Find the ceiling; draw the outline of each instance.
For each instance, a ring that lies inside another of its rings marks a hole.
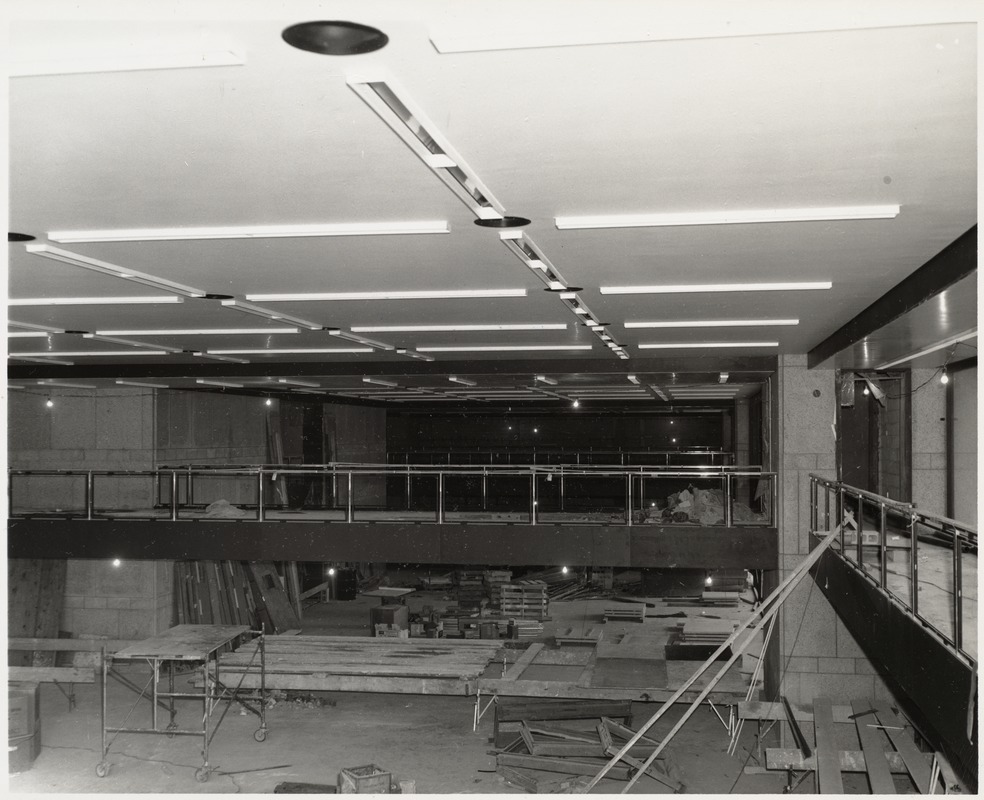
[[[976,224],[977,8],[970,3],[831,3],[806,10],[771,2],[646,4],[605,0],[468,5],[443,2],[292,2],[288,13],[253,4],[196,3],[142,19],[121,2],[97,4],[83,17],[63,4],[34,0],[11,18],[9,230],[36,238],[8,245],[11,334],[8,344],[10,385],[33,386],[44,379],[110,387],[120,379],[175,388],[242,389],[428,406],[466,401],[606,405],[728,402],[755,392],[780,354],[806,354]],[[976,353],[976,272],[966,282],[847,351],[839,365],[867,369],[967,332],[960,354]],[[327,16],[374,26],[389,36],[385,48],[363,55],[322,55],[290,47],[280,35],[286,27]],[[478,291],[510,296],[376,299],[339,298],[337,293]],[[821,289],[707,291],[709,285],[778,283],[830,283]],[[570,228],[568,218],[618,215],[634,226]],[[529,219],[517,228],[478,227],[479,217]],[[370,84],[403,103],[398,115],[382,107]],[[426,152],[399,119],[425,129],[433,142]],[[938,366],[956,346],[922,357],[915,366]],[[660,293],[611,292],[640,285],[670,287]],[[451,174],[461,175],[473,197],[463,200]],[[369,233],[388,226],[437,232]],[[134,281],[143,274],[166,282],[156,286]]]

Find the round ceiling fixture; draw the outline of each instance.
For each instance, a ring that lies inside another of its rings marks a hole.
[[[299,49],[320,54],[342,56],[370,53],[380,49],[388,43],[388,37],[377,29],[366,25],[345,21],[313,21],[293,25],[282,31],[282,37],[288,44]]]
[[[30,234],[14,232],[8,232],[8,243],[17,242],[26,242],[35,240],[37,238]]]
[[[530,220],[526,218],[515,216],[505,216],[501,218],[489,219],[477,219],[473,222],[480,227],[493,228],[509,228],[522,227],[530,224]]]

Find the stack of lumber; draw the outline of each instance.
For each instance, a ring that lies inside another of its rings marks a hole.
[[[463,608],[480,608],[482,601],[485,597],[485,588],[482,571],[460,570],[457,574],[457,597],[458,605]]]
[[[548,589],[548,597],[552,600],[567,600],[594,599],[606,597],[609,593],[601,590],[599,587],[587,584],[584,580],[574,579],[563,583],[549,584]]]
[[[483,579],[486,591],[490,601],[489,606],[494,609],[501,609],[501,587],[505,584],[509,584],[512,578],[512,574],[511,570],[486,570],[483,574]]]
[[[512,639],[529,640],[537,639],[543,635],[544,626],[541,621],[514,618],[507,621],[506,636]]]
[[[542,719],[521,720],[518,731],[503,746],[489,752],[496,756],[497,772],[506,782],[532,793],[573,792],[586,784],[580,778],[590,779],[637,733],[633,729],[608,717],[601,717],[591,728],[577,728]],[[644,736],[624,754],[618,763],[606,774],[609,779],[627,782],[660,743]],[[675,792],[682,790],[684,786],[667,774],[666,764],[659,758],[645,770],[648,775]],[[558,778],[559,774],[568,778]]]
[[[606,608],[603,613],[603,621],[607,623],[612,620],[645,622],[646,612],[646,603],[634,603]]]
[[[454,586],[453,573],[447,573],[443,575],[435,576],[428,575],[420,578],[419,581],[420,588],[424,590],[449,590]]]
[[[688,618],[682,627],[681,636],[681,643],[688,644],[698,644],[718,646],[726,641],[734,632],[738,623],[732,620],[705,619],[700,618]]]
[[[542,620],[548,618],[549,603],[546,584],[538,581],[534,582],[523,581],[503,585],[501,589],[502,596],[501,605],[501,610],[504,616],[537,619]]]
[[[439,678],[465,681],[479,677],[499,650],[499,643],[492,641],[455,641],[430,639],[314,636],[265,636],[266,687],[273,689],[305,688],[315,690],[323,684],[326,690],[360,690],[355,683],[340,687],[331,679],[346,676],[366,678]],[[255,657],[258,641],[254,640],[220,657],[219,668],[227,684],[236,682],[243,672],[255,681],[258,676],[258,663]]]
[[[705,590],[701,596],[701,603],[705,605],[726,606],[735,606],[739,605],[740,593],[737,591]]]

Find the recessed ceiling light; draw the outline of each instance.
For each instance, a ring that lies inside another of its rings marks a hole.
[[[204,297],[207,293],[202,290],[127,268],[42,244],[27,244],[24,249],[29,253],[121,279],[190,297]]]
[[[150,349],[163,350],[172,353],[180,353],[184,351],[180,348],[171,347],[121,338],[89,333],[82,333],[83,339],[91,339],[101,341],[106,341],[115,344],[120,344],[143,349]]]
[[[110,297],[68,297],[11,299],[7,301],[9,306],[48,306],[71,305],[120,305],[143,304],[165,304],[182,303],[184,298],[174,295],[164,295],[166,296]]]
[[[230,363],[247,364],[250,362],[246,359],[236,358],[231,356],[210,354],[202,351],[193,351],[192,355],[198,357]]]
[[[568,325],[564,323],[531,323],[527,324],[474,324],[452,325],[414,325],[352,326],[350,330],[354,332],[377,333],[417,332],[472,332],[497,331],[567,330]]]
[[[603,286],[599,288],[602,294],[639,294],[672,293],[729,292],[764,291],[822,290],[832,288],[832,283],[828,281],[816,282],[780,282],[758,283],[710,284],[682,284],[631,286]]]
[[[243,384],[236,383],[216,380],[204,379],[199,378],[195,380],[197,384],[208,385],[232,388],[243,388]]]
[[[636,375],[630,375],[632,374],[628,375],[627,374],[627,379],[632,383],[636,385],[640,385],[640,382]]]
[[[96,334],[108,336],[157,336],[212,335],[261,335],[284,334],[299,334],[299,327],[271,327],[269,328],[227,328],[205,329],[134,329],[112,330],[97,330]]]
[[[329,335],[340,338],[344,340],[384,350],[395,350],[394,346],[389,344],[357,335],[352,333],[348,333],[336,328],[328,328]]]
[[[119,385],[147,388],[167,389],[170,386],[163,384],[121,380],[118,379],[114,382]]]
[[[976,326],[961,333],[943,340],[930,346],[897,359],[879,365],[874,369],[879,370],[885,370],[956,344],[977,335],[977,328]]]
[[[592,349],[592,345],[495,345],[493,346],[436,346],[418,347],[417,350],[421,352],[508,352],[531,351],[555,351],[588,350]]]
[[[574,216],[555,218],[556,227],[561,230],[570,229],[681,226],[818,221],[881,219],[892,219],[900,213],[900,205],[872,205],[862,206],[737,210],[720,210],[705,212],[664,213],[654,214]]]
[[[272,294],[251,294],[246,296],[248,300],[260,302],[282,302],[371,300],[456,299],[526,297],[526,289],[491,289],[487,290],[425,290],[393,291],[339,292]]]
[[[516,228],[529,225],[531,221],[527,218],[516,216],[507,216],[499,218],[483,219],[478,219],[474,220],[474,224],[481,227],[492,228]]]
[[[779,342],[763,341],[744,342],[700,342],[678,343],[643,343],[638,345],[638,349],[678,349],[685,348],[689,349],[698,348],[734,348],[757,347],[779,347]]]
[[[713,327],[743,327],[766,326],[790,326],[799,324],[799,319],[745,319],[743,320],[689,320],[667,321],[635,322],[625,322],[624,327],[628,329],[635,328],[690,328]]]
[[[277,312],[238,300],[222,300],[220,304],[224,307],[272,320],[281,320],[285,322],[292,323],[311,330],[322,330],[323,326],[318,323],[303,319],[284,313]]]
[[[247,354],[262,355],[297,354],[301,355],[314,354],[341,354],[370,353],[374,352],[372,348],[367,347],[363,348],[302,348],[280,349],[208,349],[205,353],[220,355],[243,355]]]
[[[253,226],[226,226],[57,231],[48,232],[48,239],[62,243],[101,242],[154,241],[206,240],[215,239],[250,239],[419,234],[437,234],[450,233],[448,221],[409,221]]]
[[[282,37],[285,42],[298,49],[319,54],[341,56],[370,53],[380,49],[388,43],[388,37],[378,29],[367,25],[345,21],[311,21],[290,26],[282,32]]]

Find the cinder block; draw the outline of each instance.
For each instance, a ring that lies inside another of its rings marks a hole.
[[[122,612],[118,610],[102,609],[76,609],[75,613],[73,633],[78,637],[91,636],[103,636],[114,639],[123,638],[119,634],[119,616]]]
[[[155,598],[151,597],[138,597],[136,598],[123,598],[127,604],[126,606],[121,606],[119,607],[128,608],[134,610],[146,610],[155,608],[156,606]]]
[[[877,671],[875,668],[867,658],[855,658],[855,674],[865,674],[876,675]]]
[[[792,469],[797,470],[813,470],[817,468],[817,453],[785,453],[783,460],[784,469],[788,470]]]
[[[800,685],[803,702],[809,702],[818,697],[824,697],[835,698],[842,703],[855,700],[869,699],[874,696],[874,676],[858,675],[826,674],[812,675],[800,672]]]
[[[66,594],[63,599],[63,608],[83,608],[85,599],[83,595],[70,595]]]
[[[123,610],[119,612],[119,638],[126,639],[142,639],[156,634],[156,613],[152,610]]]
[[[855,659],[851,658],[843,658],[821,657],[818,660],[818,672],[822,673],[843,674],[855,674]]]
[[[106,607],[112,609],[129,609],[131,606],[131,600],[127,597],[110,597],[105,599]]]
[[[781,682],[781,693],[786,696],[791,703],[797,703],[802,702],[801,697],[801,679],[802,673],[786,671]]]
[[[793,656],[788,659],[788,662],[784,661],[786,671],[797,672],[816,673],[818,670],[818,659],[814,657]]]
[[[836,653],[839,658],[861,658],[866,657],[851,633],[847,629],[841,620],[837,618],[836,623],[837,628],[836,633]]]
[[[87,609],[104,609],[108,607],[107,598],[102,596],[86,596],[83,603],[83,607]]]

